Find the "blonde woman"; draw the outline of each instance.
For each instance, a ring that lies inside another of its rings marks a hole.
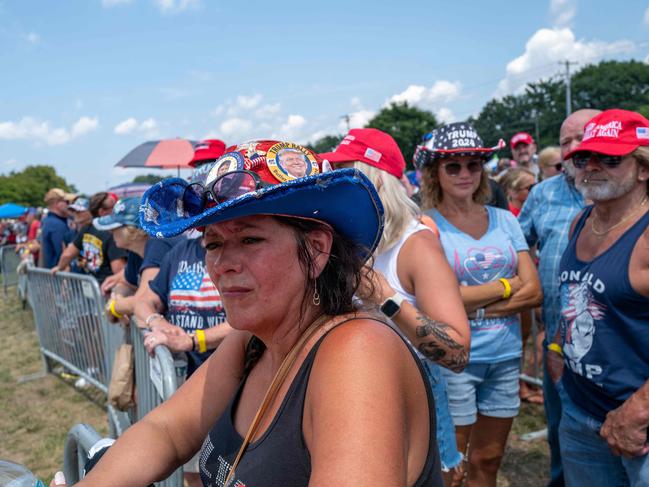
[[[485,205],[490,193],[488,177],[482,166],[496,148],[485,148],[475,129],[469,123],[454,123],[434,130],[424,146],[419,147],[415,158],[422,171],[422,203],[439,228],[441,242],[448,260],[460,284],[460,290],[464,306],[471,319],[471,347],[469,364],[461,373],[443,370],[448,383],[449,405],[456,428],[457,445],[468,457],[468,486],[494,486],[513,419],[518,413],[520,403],[518,395],[521,351],[520,312],[538,305],[542,298],[536,270],[518,222],[511,212]],[[460,485],[463,478],[459,474],[452,485]]]
[[[448,470],[460,464],[462,456],[457,451],[447,402],[446,387],[438,365],[460,372],[468,362],[469,328],[459,293],[457,282],[446,260],[438,238],[429,227],[421,223],[419,207],[409,199],[400,181],[405,167],[405,161],[394,139],[387,134],[375,129],[352,129],[333,153],[320,154],[337,168],[353,167],[363,172],[376,187],[384,208],[385,224],[382,238],[375,253],[374,267],[379,283],[376,301],[387,318],[391,319],[419,351],[428,374],[436,401],[437,437],[443,469]]]
[[[524,203],[529,195],[530,189],[536,185],[536,179],[533,172],[524,168],[516,168],[508,170],[500,180],[500,184],[503,188],[507,197],[510,211],[517,217],[519,215]]]
[[[550,146],[543,149],[539,154],[538,160],[540,171],[540,179],[544,180],[560,174],[563,170],[561,150],[558,146]]]

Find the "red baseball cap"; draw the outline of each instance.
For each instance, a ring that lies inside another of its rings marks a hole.
[[[215,160],[222,156],[225,152],[226,146],[223,141],[216,139],[208,139],[198,143],[194,150],[194,157],[189,164],[191,167],[195,167],[198,162],[209,160]]]
[[[522,143],[529,145],[534,143],[534,139],[529,133],[523,132],[519,132],[512,137],[510,141],[510,148],[513,149],[519,144]]]
[[[326,159],[334,166],[338,163],[359,161],[383,170],[400,179],[405,169],[405,160],[395,140],[388,134],[377,129],[368,128],[350,130],[333,152],[318,154],[322,159]]]
[[[576,153],[585,151],[614,156],[621,156],[629,154],[641,146],[649,146],[649,120],[636,112],[618,109],[609,109],[592,118],[584,127],[584,132],[582,140],[579,146],[565,156],[566,160],[570,158]]]

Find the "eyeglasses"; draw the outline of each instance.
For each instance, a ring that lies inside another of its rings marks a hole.
[[[594,158],[601,164],[607,167],[612,168],[616,167],[620,165],[622,161],[622,156],[612,156],[606,155],[590,152],[578,152],[572,156],[572,161],[575,167],[579,169],[585,168],[589,161]]]
[[[464,164],[458,162],[454,162],[443,164],[442,165],[447,175],[454,177],[458,176],[461,172],[464,166],[472,175],[483,171],[483,160],[474,160]]]
[[[186,187],[183,193],[182,199],[184,212],[190,215],[195,215],[201,213],[207,206],[214,206],[236,198],[245,194],[272,185],[263,181],[257,173],[247,170],[238,170],[225,173],[212,182],[207,188],[200,183],[193,183]]]
[[[537,183],[533,183],[529,185],[521,188],[520,187],[519,191],[523,191],[525,190],[530,191],[536,184]]]

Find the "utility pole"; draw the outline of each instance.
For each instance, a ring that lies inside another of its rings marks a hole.
[[[566,118],[572,113],[571,90],[571,82],[570,65],[575,65],[579,63],[573,62],[566,60],[558,63],[565,66],[565,73],[566,95]]]
[[[345,120],[347,127],[347,132],[349,132],[350,128],[350,117],[348,114],[344,114],[346,115],[340,117],[340,118]]]

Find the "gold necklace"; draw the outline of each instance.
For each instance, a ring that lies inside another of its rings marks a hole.
[[[593,215],[593,219],[591,221],[591,230],[594,235],[599,236],[603,236],[607,234],[614,229],[620,226],[633,217],[636,213],[642,209],[648,200],[648,196],[645,196],[638,207],[628,215],[618,222],[618,223],[603,231],[597,230],[595,227],[595,221],[597,218],[597,214]]]

